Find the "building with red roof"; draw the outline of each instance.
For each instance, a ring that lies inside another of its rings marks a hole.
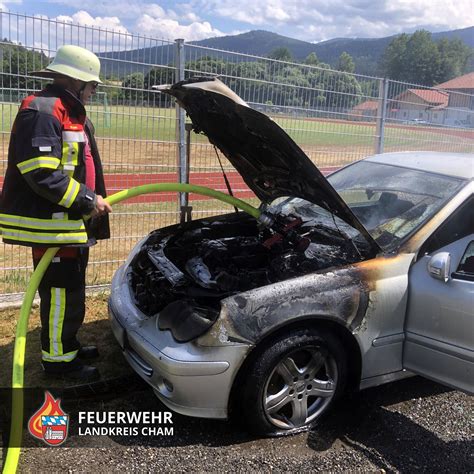
[[[449,80],[430,89],[412,88],[406,90],[390,100],[389,108],[392,112],[389,116],[395,119],[412,123],[421,123],[425,122],[455,126],[463,126],[470,127],[474,126],[474,72]]]
[[[470,126],[474,126],[474,117],[473,113],[474,109],[474,72],[472,72],[450,80],[436,86],[436,89],[448,92],[449,94],[449,100],[446,118],[448,122],[454,121],[465,122]]]
[[[449,93],[442,91],[431,89],[418,89],[412,88],[406,90],[389,101],[389,107],[392,111],[389,117],[404,121],[414,122],[418,121],[442,124],[444,119],[443,110],[448,106],[449,98]]]
[[[353,107],[351,113],[354,120],[369,120],[377,118],[377,114],[379,103],[379,101],[375,100],[367,100]]]
[[[463,75],[440,84],[436,86],[437,89],[441,89],[445,90],[461,92],[468,94],[474,94],[474,72],[470,72],[470,73]]]

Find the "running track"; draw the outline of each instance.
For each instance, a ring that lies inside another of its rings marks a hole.
[[[176,171],[171,173],[137,174],[105,174],[105,181],[107,190],[109,195],[121,190],[145,184],[162,183],[176,183],[178,179]],[[221,172],[192,172],[190,175],[190,183],[193,184],[207,187],[228,193],[223,176]],[[255,197],[253,193],[247,186],[240,175],[235,171],[230,171],[226,173],[232,190],[235,196],[243,199]],[[169,202],[176,201],[177,193],[173,192],[167,193],[163,192],[139,196],[123,202],[126,204],[139,203],[164,202]],[[338,169],[337,165],[320,168],[320,170],[325,176]],[[189,194],[189,200],[202,200],[213,199],[208,197],[194,194]],[[3,187],[3,177],[0,177],[0,187]]]
[[[145,184],[160,183],[177,183],[177,173],[171,173],[139,174],[105,174],[105,181],[107,190],[109,195],[121,190]],[[190,174],[190,184],[203,186],[228,193],[223,176],[221,172],[194,172]],[[254,197],[254,194],[247,186],[240,175],[235,171],[230,171],[226,173],[234,196],[244,199]],[[127,204],[138,203],[165,202],[176,201],[176,197],[177,193],[172,192],[168,193],[158,193],[143,195],[123,202]],[[208,197],[195,194],[189,194],[189,200],[202,200],[213,199]],[[337,167],[325,167],[319,169],[325,176],[339,168]]]

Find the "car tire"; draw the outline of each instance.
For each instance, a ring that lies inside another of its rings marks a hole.
[[[329,332],[317,329],[297,329],[285,335],[281,335],[267,343],[250,364],[242,383],[242,395],[240,399],[240,414],[244,417],[240,420],[253,433],[266,436],[281,436],[290,435],[309,430],[329,408],[334,400],[342,393],[347,379],[347,363],[345,351],[339,339]]]

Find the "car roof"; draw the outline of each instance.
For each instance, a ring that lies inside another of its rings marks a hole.
[[[364,160],[366,161],[397,166],[440,174],[450,176],[466,179],[474,179],[474,154],[462,153],[432,152],[422,152],[414,151],[412,152],[405,152],[387,153],[370,156]]]

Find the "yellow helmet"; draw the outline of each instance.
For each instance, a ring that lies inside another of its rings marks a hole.
[[[42,77],[55,77],[58,75],[63,75],[86,82],[95,82],[102,83],[99,77],[100,69],[100,60],[95,54],[84,48],[72,45],[66,45],[59,48],[52,62],[44,69],[40,71],[34,71],[29,74]]]

